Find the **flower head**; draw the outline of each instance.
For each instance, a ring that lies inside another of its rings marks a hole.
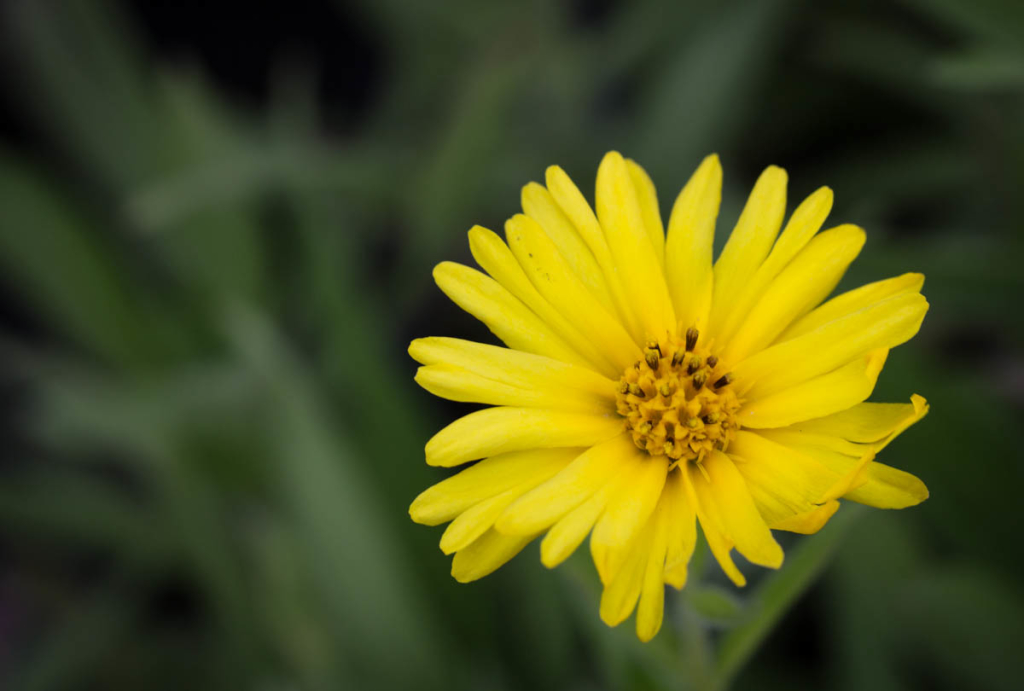
[[[541,561],[550,568],[562,562],[590,535],[590,551],[604,587],[599,615],[614,627],[637,609],[637,635],[649,641],[662,622],[664,584],[683,588],[699,522],[711,551],[729,578],[741,587],[746,581],[731,557],[733,548],[754,564],[778,569],[784,555],[771,530],[816,533],[846,499],[885,509],[919,504],[929,494],[920,479],[874,460],[884,446],[928,411],[924,398],[914,395],[909,404],[866,403],[890,350],[915,335],[929,306],[920,292],[924,276],[908,274],[870,284],[826,300],[866,240],[862,229],[846,224],[819,232],[832,205],[832,191],[822,187],[799,205],[783,227],[787,176],[774,166],[760,176],[717,262],[711,260],[723,176],[717,156],[706,157],[677,198],[665,233],[653,184],[640,165],[612,151],[598,167],[595,213],[560,167],[548,168],[545,187],[532,182],[522,190],[523,213],[506,221],[506,241],[479,225],[468,232],[473,257],[486,273],[445,261],[434,270],[435,281],[454,302],[487,325],[509,348],[446,338],[421,338],[410,345],[420,385],[442,398],[493,405],[451,423],[426,443],[427,464],[448,467],[479,461],[422,493],[409,508],[413,520],[431,526],[450,521],[440,547],[454,556],[452,574],[458,581],[471,581],[491,573],[541,534]]]

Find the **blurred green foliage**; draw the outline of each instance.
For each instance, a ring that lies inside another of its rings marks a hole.
[[[0,488],[0,687],[7,689],[705,688],[717,669],[741,688],[1014,689],[1021,687],[1024,602],[1017,494],[1024,478],[1018,432],[1024,398],[1024,322],[1017,316],[1024,278],[1024,8],[1018,0],[642,2],[596,4],[372,1],[335,5],[381,48],[383,73],[367,111],[338,135],[315,91],[315,68],[282,54],[265,107],[237,104],[199,70],[156,60],[124,6],[110,2],[14,0],[1,8],[5,83],[13,114],[43,145],[9,141],[0,150],[0,279],[11,320],[0,333],[5,443]],[[921,508],[889,514],[845,508],[819,537],[786,539],[787,566],[742,592],[723,587],[714,564],[694,564],[703,581],[668,599],[667,627],[651,645],[638,644],[629,623],[611,631],[597,620],[597,583],[584,553],[548,574],[531,550],[492,577],[465,587],[451,580],[434,532],[407,520],[410,499],[444,474],[423,465],[422,444],[459,411],[415,389],[405,345],[411,336],[483,334],[431,287],[430,268],[442,258],[469,259],[463,232],[474,223],[497,227],[516,210],[520,186],[557,162],[588,190],[601,154],[614,147],[641,161],[658,185],[664,210],[703,154],[719,151],[727,174],[721,237],[760,167],[774,162],[789,169],[793,201],[826,183],[838,193],[833,219],[863,224],[871,239],[844,286],[915,270],[926,272],[931,311],[920,337],[891,356],[875,398],[900,401],[919,391],[933,403],[930,416],[886,451],[885,461],[922,476],[933,495]]]

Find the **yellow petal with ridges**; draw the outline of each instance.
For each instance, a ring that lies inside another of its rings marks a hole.
[[[536,536],[512,537],[500,534],[491,529],[465,548],[455,553],[452,564],[452,575],[459,583],[468,583],[488,575],[517,555]]]
[[[724,532],[723,524],[716,505],[711,499],[707,487],[707,481],[698,465],[693,463],[687,463],[678,467],[683,471],[684,484],[710,550],[723,571],[737,587],[746,586],[746,579],[736,566],[730,554],[734,544]]]
[[[556,567],[572,554],[579,546],[590,532],[607,505],[607,503],[615,488],[615,480],[610,480],[581,504],[567,513],[554,524],[541,542],[541,561],[548,568]]]
[[[605,155],[598,169],[596,191],[596,211],[609,248],[613,255],[624,293],[644,330],[644,337],[661,338],[676,331],[676,320],[661,265],[645,230],[642,212],[625,161],[619,153],[613,151]]]
[[[743,478],[727,455],[715,450],[704,463],[711,482],[707,482],[707,498],[716,505],[723,528],[740,553],[753,563],[772,568],[782,566],[783,552],[758,512]]]
[[[454,421],[435,435],[425,446],[426,462],[430,465],[448,467],[459,465],[465,462],[508,452],[539,448],[590,446],[622,433],[622,420],[616,415],[604,416],[589,414],[541,409],[510,407],[496,407],[477,411]]]
[[[562,471],[512,504],[496,521],[496,529],[505,534],[520,535],[539,533],[552,525],[563,516],[587,500],[615,475],[640,462],[635,455],[636,448],[627,434],[620,431],[620,435],[595,445],[579,456]]]
[[[900,509],[916,505],[928,498],[929,494],[927,487],[920,479],[909,473],[874,461],[866,468],[866,481],[862,485],[846,494],[844,498],[881,509]]]
[[[547,188],[565,215],[572,223],[591,250],[601,270],[617,311],[631,335],[638,344],[643,344],[645,337],[640,320],[624,289],[615,260],[596,215],[580,191],[565,172],[559,166],[550,166],[546,171],[546,180]]]
[[[427,525],[437,525],[453,519],[464,511],[485,500],[515,487],[542,482],[565,467],[585,450],[580,448],[556,448],[513,452],[488,458],[432,486],[420,494],[413,502],[409,510],[412,521]]]
[[[438,364],[418,368],[415,381],[426,390],[435,395],[449,400],[505,406],[533,407],[601,414],[615,413],[615,407],[607,398],[572,389],[558,389],[549,385],[539,388],[522,388],[490,379],[452,365]]]
[[[721,342],[728,343],[735,332],[741,326],[755,304],[761,297],[766,288],[805,246],[818,231],[830,212],[833,201],[833,191],[827,187],[822,187],[802,202],[794,211],[767,258],[743,288],[725,319],[722,327],[715,337]]]
[[[669,513],[666,501],[661,501],[645,529],[652,532],[651,542],[647,552],[647,562],[637,609],[636,626],[636,633],[641,642],[648,642],[657,634],[662,625],[664,613],[664,591],[665,563],[668,546],[669,528],[668,521]]]
[[[696,516],[694,507],[686,493],[682,471],[677,470],[669,473],[663,493],[669,513],[668,526],[669,524],[668,543],[665,568],[677,573],[677,578],[670,584],[680,589],[686,581],[686,566],[689,562],[696,544]],[[677,570],[680,564],[684,565],[680,575]],[[681,575],[682,582],[678,581]]]
[[[602,582],[608,583],[615,573],[637,533],[647,522],[658,503],[666,478],[668,463],[664,456],[652,457],[634,447],[633,451],[639,462],[633,465],[633,473],[623,478],[610,499],[604,512],[595,525],[590,542],[592,557]]]
[[[760,514],[770,527],[795,516],[816,509],[822,496],[838,481],[840,474],[819,462],[811,455],[768,439],[756,432],[740,430],[729,447],[728,455],[734,459],[736,469],[742,476]]]
[[[844,225],[820,233],[792,260],[766,288],[747,317],[725,344],[722,356],[727,362],[738,362],[769,345],[790,323],[816,306],[833,290],[863,246],[867,236],[861,228],[851,225]]]
[[[643,587],[646,571],[648,551],[653,537],[648,533],[642,533],[629,553],[624,563],[613,580],[604,587],[600,603],[599,612],[602,621],[609,626],[616,626],[627,618],[635,608]]]
[[[444,554],[451,554],[466,547],[493,526],[494,521],[507,506],[529,489],[528,487],[517,487],[487,499],[466,510],[453,520],[442,535],[439,546]]]
[[[561,254],[572,267],[574,272],[595,298],[599,300],[611,314],[617,314],[615,305],[602,273],[601,269],[594,255],[570,220],[564,214],[548,190],[538,183],[531,182],[522,189],[521,202],[524,213],[538,223],[556,246]]]
[[[631,159],[626,159],[626,164],[630,178],[634,187],[644,223],[644,227],[661,266],[663,266],[664,258],[665,233],[659,207],[655,185],[646,172],[640,165]]]
[[[761,174],[752,191],[738,221],[714,267],[714,282],[712,306],[709,327],[711,336],[716,337],[746,284],[762,264],[779,232],[785,211],[787,175],[781,168],[770,166]]]
[[[691,326],[704,327],[711,307],[713,283],[712,259],[715,225],[720,206],[722,183],[722,169],[717,155],[713,154],[705,158],[686,184],[675,201],[670,217],[666,245],[666,274],[678,321],[683,331]]]
[[[874,350],[843,367],[774,394],[756,400],[742,407],[737,417],[743,427],[757,429],[784,427],[802,421],[844,411],[862,402],[871,395],[887,357],[888,349]]]
[[[924,275],[919,273],[908,273],[900,276],[868,284],[841,294],[823,304],[792,324],[780,335],[778,342],[789,340],[810,332],[825,324],[852,314],[879,302],[904,293],[919,293],[924,284]]]
[[[732,368],[737,394],[752,402],[843,366],[871,350],[894,347],[910,339],[919,329],[928,308],[928,302],[919,293],[895,296],[846,317],[830,322],[807,334],[773,346],[750,357]]]
[[[524,304],[493,279],[468,267],[451,262],[443,262],[433,269],[435,281],[442,291],[459,306],[485,324],[495,335],[512,348],[587,367],[591,364],[571,347]]]
[[[881,441],[885,438],[891,438],[926,415],[929,408],[926,399],[914,393],[909,404],[877,403],[862,403],[841,412],[792,425],[789,429],[796,432],[834,436],[853,442],[864,443]]]
[[[826,503],[802,513],[794,515],[773,523],[769,522],[769,527],[774,530],[783,530],[803,534],[813,534],[819,531],[835,513],[840,508],[840,501],[830,501]]]
[[[469,371],[487,379],[519,388],[558,391],[569,390],[582,393],[594,398],[614,403],[616,382],[595,372],[591,369],[543,356],[503,347],[447,337],[430,337],[413,340],[409,348],[409,355],[418,362],[425,365],[448,365]]]
[[[537,223],[527,216],[517,214],[506,223],[506,234],[511,250],[538,292],[588,340],[614,368],[612,375],[619,374],[643,356],[641,351],[617,319],[608,313],[579,280]]]
[[[592,367],[608,376],[616,376],[622,369],[608,360],[591,338],[581,333],[564,314],[541,293],[527,275],[523,267],[503,240],[491,231],[480,226],[474,226],[468,233],[470,248],[475,260],[494,279],[533,312]]]

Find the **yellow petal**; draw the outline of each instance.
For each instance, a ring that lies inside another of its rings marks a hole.
[[[577,458],[559,473],[512,504],[496,521],[496,528],[503,533],[513,535],[536,534],[546,529],[589,498],[616,474],[640,462],[635,455],[636,448],[627,434],[621,433],[615,437],[591,448]]]
[[[643,343],[645,336],[642,325],[624,289],[618,273],[616,262],[613,257],[602,228],[596,216],[580,191],[563,170],[557,166],[550,166],[546,172],[546,182],[548,190],[566,217],[570,220],[593,253],[595,259],[600,267],[618,313],[637,343]]]
[[[730,554],[734,544],[724,532],[723,524],[716,505],[711,499],[708,491],[706,478],[704,478],[699,466],[692,463],[678,466],[683,473],[684,485],[691,503],[695,507],[695,512],[710,550],[725,574],[739,587],[746,586],[746,580],[733,561]]]
[[[724,530],[735,544],[737,550],[753,563],[772,568],[782,566],[783,552],[757,510],[742,475],[738,472],[731,459],[725,454],[715,450],[704,463],[711,482],[704,481],[704,485],[698,485],[698,496],[705,485],[707,499],[715,504]]]
[[[733,367],[733,379],[739,395],[752,402],[843,366],[871,350],[894,347],[908,340],[917,333],[928,307],[927,301],[919,294],[898,295],[848,316],[828,323],[807,334],[773,346],[756,354]]]
[[[633,452],[639,462],[631,466],[633,470],[628,476],[622,477],[605,510],[594,528],[590,542],[592,556],[602,582],[607,583],[613,577],[635,535],[645,524],[656,507],[666,480],[667,464],[665,457],[652,457],[634,447]]]
[[[648,642],[657,634],[661,627],[664,614],[665,563],[669,536],[669,512],[667,502],[661,501],[645,529],[652,532],[651,543],[648,549],[646,567],[637,610],[636,629],[638,638],[643,642]]]
[[[662,338],[667,333],[676,331],[676,321],[664,274],[660,269],[660,263],[645,230],[643,216],[625,161],[618,152],[609,152],[599,166],[597,177],[596,205],[597,215],[620,276],[624,293],[645,332],[645,337]]]
[[[665,565],[667,582],[677,588],[682,588],[685,584],[687,576],[687,568],[696,543],[696,516],[694,507],[687,495],[682,472],[676,471],[669,473],[663,493],[663,498],[669,511],[666,561]]]
[[[458,465],[468,461],[508,452],[537,448],[588,446],[604,441],[622,432],[622,419],[615,415],[607,416],[541,409],[505,407],[483,409],[460,418],[437,433],[426,445],[426,460],[429,465],[448,467]]]
[[[507,506],[529,489],[529,487],[516,487],[487,499],[466,510],[451,522],[443,534],[439,545],[444,554],[451,554],[466,547],[493,526],[494,521]]]
[[[470,268],[451,262],[443,262],[434,269],[434,280],[450,299],[485,324],[495,335],[512,348],[588,367],[592,366],[517,298],[491,278]]]
[[[800,432],[834,436],[854,442],[882,442],[887,445],[893,438],[925,416],[929,409],[927,402],[921,395],[913,394],[910,404],[863,403],[842,412],[792,425],[791,430]]]
[[[609,626],[616,626],[627,618],[635,608],[643,586],[647,563],[647,553],[652,537],[647,534],[642,534],[613,580],[603,588],[599,611],[602,621]]]
[[[887,509],[900,509],[916,505],[928,498],[929,492],[922,481],[910,473],[876,462],[870,464],[866,470],[866,482],[857,488],[847,493],[844,498],[878,508]]]
[[[740,409],[738,418],[743,427],[757,429],[782,427],[813,418],[818,418],[846,410],[870,397],[889,351],[885,348],[872,351],[843,367],[774,394],[754,400]]]
[[[581,333],[561,311],[539,292],[507,245],[493,232],[480,226],[474,226],[468,234],[471,251],[478,264],[512,295],[517,298],[548,326],[567,344],[596,370],[610,376],[615,376],[623,370],[606,359],[592,339]]]
[[[841,502],[835,501],[830,501],[805,512],[797,514],[773,523],[769,522],[769,526],[774,530],[783,530],[803,534],[813,534],[819,531],[839,508]]]
[[[506,223],[506,234],[513,253],[538,291],[583,337],[587,339],[614,368],[613,376],[622,372],[643,356],[640,349],[616,318],[609,314],[580,281],[538,224],[527,216],[516,215]]]
[[[900,276],[868,284],[835,297],[809,313],[789,326],[779,338],[780,342],[808,333],[829,322],[850,315],[874,304],[903,293],[919,293],[924,283],[924,275],[917,273],[908,273]]]
[[[727,341],[722,357],[728,362],[737,362],[769,345],[793,320],[805,314],[822,301],[835,287],[863,246],[866,236],[862,229],[851,225],[844,225],[820,233],[795,257],[767,287],[745,320]]]
[[[592,369],[521,351],[459,339],[442,337],[431,337],[414,340],[410,345],[409,353],[415,360],[425,365],[448,365],[468,371],[490,380],[518,388],[557,391],[571,390],[570,395],[575,396],[582,392],[589,399],[615,401],[616,382],[597,373]]]
[[[534,407],[600,414],[613,413],[616,407],[605,398],[570,389],[558,390],[550,385],[539,388],[522,388],[489,379],[455,366],[443,364],[419,367],[414,380],[426,390],[439,397],[454,401],[480,403],[502,406]]]
[[[765,259],[780,229],[785,210],[787,175],[781,168],[770,166],[761,175],[757,181],[734,229],[714,267],[714,284],[710,323],[711,336],[717,335],[747,282],[754,275]]]
[[[665,232],[660,213],[656,190],[652,180],[643,168],[631,159],[626,159],[626,164],[630,178],[633,184],[646,231],[659,262],[663,267],[664,259]]]
[[[541,542],[541,561],[547,568],[553,568],[560,564],[574,552],[590,532],[607,505],[608,501],[616,487],[617,480],[609,480],[589,498],[566,514],[553,525]]]
[[[540,184],[531,182],[522,189],[521,202],[524,213],[540,225],[579,278],[595,298],[599,300],[611,314],[616,314],[616,308],[599,265],[592,252],[570,220],[564,214],[548,190]]]
[[[427,525],[436,525],[451,520],[464,511],[484,500],[518,486],[537,484],[565,467],[584,450],[579,448],[558,448],[514,452],[488,458],[434,485],[423,492],[415,499],[410,507],[410,515],[415,522]]]
[[[467,583],[488,575],[517,555],[535,536],[519,537],[502,535],[491,529],[465,548],[456,552],[452,564],[452,575],[459,583]]]
[[[793,213],[767,258],[743,288],[726,317],[722,329],[716,335],[716,339],[727,344],[735,332],[741,326],[755,304],[761,297],[767,287],[789,263],[807,244],[820,228],[832,207],[833,199],[832,189],[823,186],[802,202]]]
[[[665,257],[667,279],[678,320],[684,330],[691,326],[704,327],[711,306],[713,281],[712,258],[715,224],[721,200],[722,169],[717,155],[712,154],[704,159],[677,197],[670,216]]]
[[[729,455],[734,459],[736,468],[742,476],[760,514],[771,528],[798,515],[817,509],[821,498],[839,480],[840,474],[820,463],[812,455],[768,439],[756,432],[740,430],[729,447]]]

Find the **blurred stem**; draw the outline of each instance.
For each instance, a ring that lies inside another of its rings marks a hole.
[[[826,527],[812,537],[802,540],[798,547],[792,551],[783,568],[767,576],[758,587],[751,599],[752,618],[725,634],[718,649],[717,669],[720,688],[727,688],[735,676],[749,660],[768,635],[781,621],[786,612],[814,582],[824,569],[848,530],[863,513],[863,507],[846,502],[839,513],[831,519]]]
[[[693,691],[716,691],[719,687],[714,676],[713,654],[706,630],[699,618],[689,604],[689,600],[685,594],[677,599],[676,616],[685,682],[684,688]]]

